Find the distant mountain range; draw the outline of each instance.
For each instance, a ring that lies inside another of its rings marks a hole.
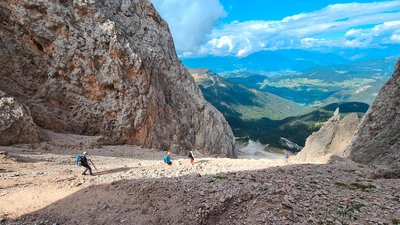
[[[390,48],[374,49],[361,49],[344,51],[339,54],[300,50],[298,49],[285,50],[267,51],[260,51],[243,58],[239,58],[231,56],[220,57],[214,56],[208,56],[200,58],[181,58],[184,65],[189,68],[207,68],[215,72],[224,77],[226,73],[233,72],[250,72],[256,74],[271,76],[277,76],[286,75],[295,72],[303,71],[317,66],[340,65],[348,64],[377,59],[383,59],[395,56],[400,56],[400,46],[396,45],[391,45]],[[392,64],[391,69],[393,70],[394,64]]]
[[[251,88],[269,92],[301,104],[317,107],[327,104],[338,102],[357,101],[371,104],[374,100],[381,87],[392,74],[398,57],[387,57],[389,58],[361,61],[348,64],[343,64],[320,66],[316,66],[302,71],[283,74],[276,76],[270,76],[253,73],[245,71],[225,72],[224,77],[228,80],[242,84]]]
[[[350,62],[342,57],[332,54],[325,54],[309,52],[301,50],[280,50],[278,51],[260,51],[252,54],[244,58],[239,58],[231,56],[227,57],[220,57],[212,56],[200,58],[185,58],[181,60],[187,68],[207,68],[223,76],[228,72],[238,71],[239,72],[244,71],[266,75],[274,75],[276,71],[280,71],[284,74],[286,70],[291,72],[303,70],[320,65],[328,65],[328,62],[341,64]]]

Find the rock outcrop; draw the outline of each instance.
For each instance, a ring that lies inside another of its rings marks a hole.
[[[190,74],[177,57],[168,25],[155,10],[152,4],[146,0],[122,0],[108,1],[76,0],[72,1],[58,0],[43,1],[39,0],[8,0],[0,2],[0,89],[29,109],[35,124],[43,128],[59,132],[104,136],[104,144],[132,144],[180,153],[194,148],[208,155],[235,156],[233,134],[230,127],[220,112],[206,102]]]
[[[400,165],[400,95],[400,61],[399,59],[392,76],[381,89],[373,103],[363,118],[353,140],[344,153],[345,156],[347,156],[354,161],[365,164]]]
[[[16,143],[32,143],[40,141],[39,134],[37,128],[34,123],[29,110],[26,106],[22,105],[15,101],[14,97],[6,97],[5,93],[0,91],[0,145],[10,145]]]
[[[315,132],[306,139],[305,147],[293,158],[295,161],[304,162],[328,162],[332,155],[341,156],[352,139],[357,128],[358,122],[358,117],[356,113],[352,113],[348,115],[341,120],[340,119],[339,109],[336,109],[334,116],[325,123],[323,127],[321,127],[319,131]]]

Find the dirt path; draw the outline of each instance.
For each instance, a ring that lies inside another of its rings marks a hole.
[[[47,133],[52,138],[49,142],[0,148],[0,224],[172,224],[316,224],[351,223],[356,221],[360,224],[377,224],[379,220],[391,225],[400,220],[400,179],[388,179],[373,178],[373,174],[379,174],[380,169],[347,162],[335,164],[286,164],[283,158],[236,159],[197,157],[194,164],[190,164],[189,159],[183,156],[172,155],[173,166],[167,166],[162,160],[164,153],[153,149],[146,149],[136,146],[99,146],[95,137],[90,137]],[[87,150],[88,156],[95,163],[97,170],[93,170],[95,176],[81,176],[83,168],[75,165],[75,156]]]
[[[114,181],[129,177],[131,179],[147,177],[159,177],[158,170],[168,177],[190,173],[197,169],[203,174],[214,174],[216,166],[223,165],[225,172],[230,170],[225,168],[236,168],[234,170],[249,169],[258,169],[279,164],[272,160],[259,160],[245,159],[241,160],[212,158],[196,157],[194,165],[190,164],[189,159],[183,156],[172,155],[173,165],[168,167],[162,160],[164,153],[156,150],[146,149],[136,146],[98,146],[95,142],[95,138],[75,135],[63,135],[49,132],[48,135],[52,138],[51,142],[35,144],[21,145],[9,147],[0,147],[1,156],[0,178],[1,182],[0,187],[0,215],[2,219],[14,219],[46,207],[76,192],[95,185],[109,184]],[[94,177],[82,176],[83,167],[79,167],[74,164],[75,156],[81,154],[82,151],[89,151],[88,157],[92,159],[97,169],[93,169]]]

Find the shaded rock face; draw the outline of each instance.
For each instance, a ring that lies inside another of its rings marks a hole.
[[[400,164],[400,83],[400,61],[399,59],[392,76],[381,89],[373,103],[363,118],[353,140],[346,150],[344,154],[354,161],[365,164],[398,165]]]
[[[0,91],[0,145],[10,145],[16,143],[28,143],[37,142],[40,140],[39,135],[37,128],[33,122],[29,109],[25,106],[20,104],[12,97],[6,97],[4,93]]]
[[[358,117],[356,113],[349,114],[344,118],[340,121],[339,109],[336,109],[334,116],[325,123],[323,127],[321,127],[319,131],[315,132],[306,139],[305,147],[294,157],[293,156],[294,160],[301,162],[328,162],[332,155],[338,156],[342,156],[343,152],[351,141],[357,128],[358,122]]]
[[[104,136],[107,144],[132,144],[180,153],[196,148],[204,154],[211,155],[235,156],[233,134],[230,127],[220,113],[205,100],[190,74],[176,56],[172,38],[167,24],[160,16],[148,0],[130,0],[100,1],[82,0],[66,1],[62,0],[44,1],[35,0],[25,1],[9,0],[0,2],[0,66],[0,89],[20,102],[29,107],[34,122],[41,127],[59,132]]]

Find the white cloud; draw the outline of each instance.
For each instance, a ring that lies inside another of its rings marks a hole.
[[[395,34],[391,36],[390,39],[392,42],[392,43],[399,44],[400,44],[400,35],[399,34]]]
[[[202,55],[206,54],[219,55],[235,55],[241,57],[263,49],[301,48],[305,49],[350,48],[376,46],[380,44],[399,43],[400,27],[400,1],[391,1],[367,3],[334,4],[313,12],[300,14],[286,17],[280,21],[257,21],[235,22],[212,28],[221,16],[225,16],[224,11],[218,0],[194,0],[190,1],[174,0],[152,0],[160,4],[155,4],[157,9],[170,25],[178,53],[189,55]],[[178,6],[187,7],[181,11]],[[167,2],[175,4],[167,6]],[[175,9],[170,12],[171,7]]]
[[[349,41],[357,41],[364,44],[365,46],[369,45],[384,44],[395,44],[399,43],[395,36],[400,33],[400,20],[394,21],[385,22],[381,24],[377,25],[372,28],[368,29],[352,29],[347,32],[344,37]]]
[[[156,9],[164,19],[168,22],[174,41],[177,51],[187,55],[199,51],[201,45],[205,43],[207,35],[218,22],[219,18],[225,17],[226,15],[222,5],[220,5],[219,0],[189,0],[191,1],[183,0],[151,0]]]
[[[346,40],[343,42],[343,46],[351,48],[354,48],[365,47],[364,43],[358,40]]]

